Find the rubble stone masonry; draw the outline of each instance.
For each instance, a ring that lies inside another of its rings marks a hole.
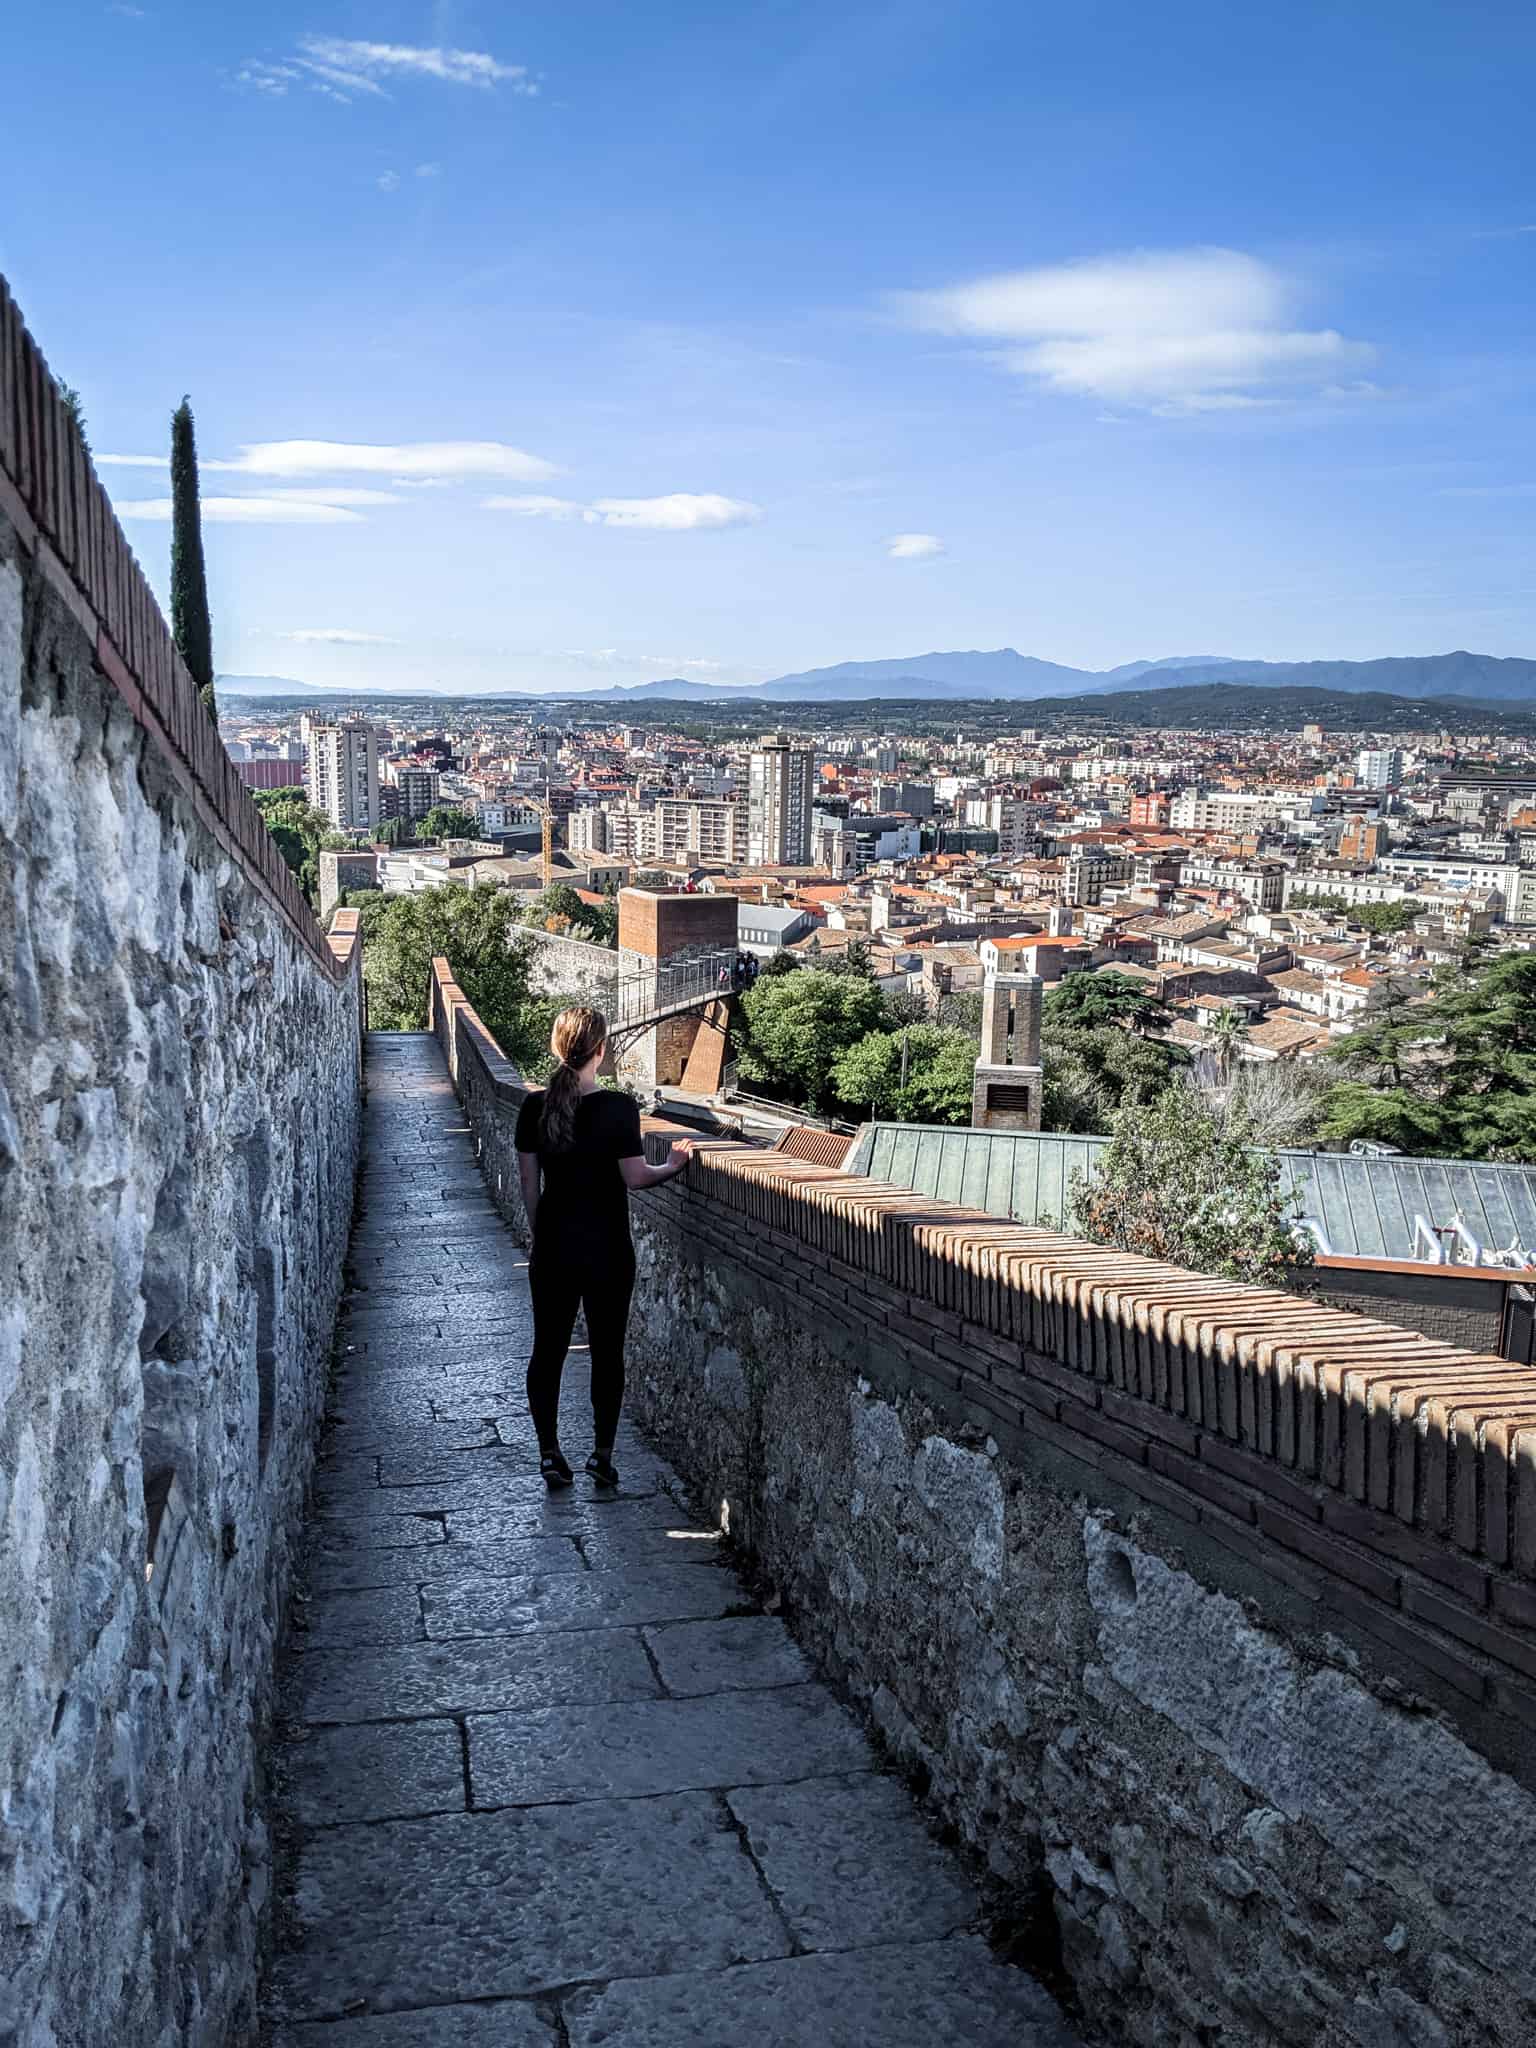
[[[361,995],[351,912],[330,942],[319,931],[219,743],[48,374],[0,283],[0,1066],[0,2042],[33,2048],[216,2048],[251,2039],[255,1948],[270,1870],[257,1751],[339,1294],[358,1140]]]
[[[1536,1406],[1528,1370],[1287,1295],[1202,1278],[798,1160],[720,1142],[705,1148],[683,1181],[635,1198],[640,1275],[631,1334],[631,1400],[660,1443],[779,1590],[796,1630],[882,1733],[891,1754],[998,1878],[1036,1956],[1055,1954],[1076,1990],[1088,2034],[1144,2047],[1507,2048],[1536,2039],[1536,1792]],[[510,1129],[522,1085],[441,971],[433,1014],[503,1213],[520,1216]]]

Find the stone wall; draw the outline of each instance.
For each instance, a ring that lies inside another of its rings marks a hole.
[[[338,1299],[358,1143],[361,1003],[353,913],[326,942],[226,758],[47,374],[0,285],[0,961],[0,1713],[0,2041],[31,2048],[221,2048],[250,2039],[255,1954],[269,1867],[257,1754]]]
[[[1212,1282],[787,1157],[711,1142],[684,1181],[635,1199],[640,1274],[630,1344],[632,1406],[777,1588],[799,1635],[865,1710],[900,1765],[999,1879],[1035,1959],[1061,1964],[1092,2037],[1153,2047],[1504,2048],[1536,2038],[1536,1893],[1526,1872],[1536,1819],[1536,1516],[1527,1372],[1277,1293]],[[507,1216],[521,1220],[509,1134],[522,1087],[472,1015],[438,996],[436,1010],[489,1177]]]

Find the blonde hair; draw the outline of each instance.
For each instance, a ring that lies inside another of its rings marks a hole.
[[[603,1047],[608,1035],[607,1020],[601,1011],[577,1005],[561,1012],[555,1019],[551,1033],[550,1048],[558,1063],[546,1086],[541,1119],[541,1136],[546,1149],[557,1152],[569,1149],[574,1139],[575,1117],[580,1098],[579,1073]]]

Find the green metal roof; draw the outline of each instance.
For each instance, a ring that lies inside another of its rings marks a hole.
[[[1461,1264],[1536,1265],[1536,1168],[1388,1155],[1364,1156],[1287,1149],[1279,1153],[1284,1181],[1299,1197],[1299,1215],[1319,1234],[1319,1249],[1338,1256],[1433,1262],[1437,1240],[1448,1259]],[[1074,1172],[1091,1173],[1107,1137],[875,1123],[863,1126],[843,1169],[1037,1227],[1064,1227]]]

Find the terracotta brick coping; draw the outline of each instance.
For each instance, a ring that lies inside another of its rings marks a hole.
[[[1347,1559],[1348,1543],[1325,1533],[1337,1514],[1356,1512],[1376,1551],[1409,1544],[1422,1571],[1461,1585],[1478,1608],[1490,1602],[1489,1566],[1536,1578],[1536,1370],[1437,1343],[1401,1328],[1280,1291],[1213,1279],[732,1140],[702,1138],[687,1180],[646,1196],[696,1244],[727,1243],[749,1268],[762,1261],[796,1297],[883,1322],[894,1345],[918,1346],[940,1379],[1044,1430],[1047,1410],[1136,1460],[1147,1492],[1159,1467],[1147,1444],[1155,1438],[1204,1471],[1229,1457],[1249,1487],[1303,1513],[1305,1542]],[[433,1022],[454,1047],[466,1039],[510,1103],[525,1086],[439,961],[434,963]]]
[[[24,324],[4,278],[0,276],[0,509],[91,643],[98,671],[109,681],[191,802],[200,820],[278,911],[298,940],[327,972],[339,978],[353,971],[357,926],[336,923],[328,941],[231,762],[113,510],[46,362]]]

